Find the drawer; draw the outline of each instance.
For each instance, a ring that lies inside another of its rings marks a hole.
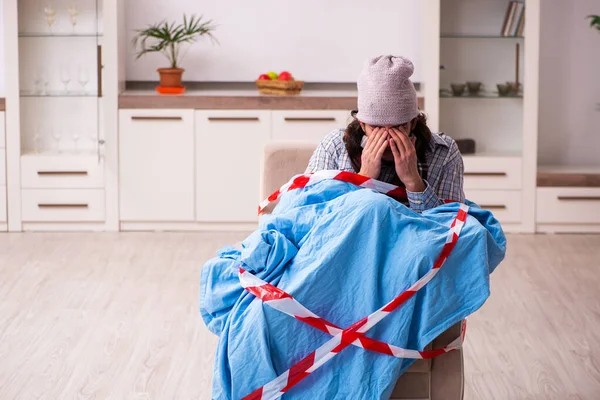
[[[6,187],[4,186],[0,186],[0,222],[6,222],[7,220],[7,196]]]
[[[521,189],[522,181],[522,161],[520,157],[493,157],[471,156],[463,156],[464,164],[464,189]]]
[[[23,188],[71,188],[75,189],[84,188],[104,188],[104,182],[103,165],[98,163],[98,158],[94,155],[85,156],[53,155],[26,155],[21,158],[21,180]]]
[[[105,217],[105,199],[104,190],[98,189],[82,189],[78,190],[70,189],[24,189],[22,192],[22,220],[26,222],[97,222],[104,221]]]
[[[491,190],[466,190],[466,195],[467,199],[476,203],[482,208],[491,211],[494,215],[496,219],[502,223],[521,223],[522,191]]]
[[[6,154],[4,149],[0,149],[0,186],[2,185],[6,185]]]
[[[5,122],[5,114],[4,112],[0,112],[0,149],[1,149],[6,147]]]
[[[569,188],[547,187],[542,187],[537,189],[536,209],[537,213],[536,219],[538,223],[562,223],[575,224],[580,223],[585,224],[600,223],[600,188]]]
[[[285,140],[302,141],[318,143],[330,132],[335,129],[346,128],[351,119],[350,110],[292,110],[288,111],[272,111],[272,136],[273,140]]]

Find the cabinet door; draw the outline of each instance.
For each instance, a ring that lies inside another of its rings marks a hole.
[[[330,132],[335,129],[346,128],[351,119],[350,110],[284,110],[280,111],[273,111],[272,117],[273,129],[273,140],[288,140],[318,143]]]
[[[119,117],[119,156],[120,198],[120,220],[125,221],[135,221],[144,222],[165,221],[174,222],[194,220],[194,129],[193,110],[121,110]]]
[[[7,198],[6,187],[4,186],[0,186],[0,222],[6,222],[7,220]]]
[[[260,164],[263,148],[270,137],[271,121],[270,111],[246,110],[225,110],[205,111],[196,111],[196,178],[197,220],[203,222],[253,222],[258,220],[257,212],[260,190]]]
[[[5,114],[4,112],[0,112],[0,149],[4,149],[6,147],[5,130]]]

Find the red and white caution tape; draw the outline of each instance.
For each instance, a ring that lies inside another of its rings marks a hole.
[[[272,286],[261,285],[261,280],[252,280],[251,274],[240,268],[240,279],[246,281],[245,287],[260,298],[271,303],[273,307],[315,326],[321,323],[325,325],[324,329],[335,336],[275,379],[245,397],[244,400],[269,400],[278,398],[310,374],[351,344],[358,345],[363,343],[365,333],[412,297],[434,277],[445,262],[456,244],[468,213],[468,206],[461,204],[447,237],[446,243],[431,269],[413,285],[390,302],[367,317],[357,322],[348,328],[334,333],[330,329],[341,329],[315,315],[296,301],[288,294]],[[299,176],[293,179],[261,204],[259,212],[271,202],[277,200],[283,192],[303,187],[327,179],[337,179],[356,184],[363,187],[369,187],[392,196],[395,186],[350,173],[335,171],[323,171],[319,173]],[[454,342],[464,340],[465,331],[463,326],[461,337]]]
[[[398,186],[366,177],[355,173],[336,170],[324,170],[308,174],[298,175],[294,177],[287,183],[268,197],[268,198],[261,202],[258,208],[258,213],[261,214],[266,207],[273,202],[279,199],[282,194],[289,191],[306,187],[325,180],[337,180],[353,184],[360,187],[373,189],[379,192],[400,200],[405,200],[407,197],[406,189]]]
[[[266,304],[275,309],[293,317],[319,330],[334,336],[342,332],[343,329],[310,311],[288,293],[264,281],[240,267],[239,272],[240,282],[245,289],[260,299]],[[434,350],[422,351],[404,349],[396,346],[372,339],[366,336],[359,338],[351,344],[367,350],[400,358],[423,359],[433,358],[461,347],[464,339],[462,332],[466,327],[466,323],[461,329],[461,335],[455,340],[443,348]]]

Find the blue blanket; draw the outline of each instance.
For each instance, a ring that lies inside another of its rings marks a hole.
[[[238,277],[238,265],[289,293],[311,311],[341,327],[347,327],[381,307],[415,282],[429,270],[444,245],[450,225],[460,206],[455,202],[418,214],[393,199],[369,189],[362,189],[348,183],[328,180],[306,188],[285,193],[272,214],[261,217],[259,228],[242,243],[242,248],[225,247],[202,267],[200,305],[202,317],[208,328],[220,338],[215,358],[212,399],[240,399],[273,379],[328,340],[330,336],[267,306],[241,287]],[[436,277],[405,304],[368,332],[367,336],[404,348],[421,350],[442,332],[480,308],[490,294],[489,276],[505,256],[506,240],[500,225],[492,214],[469,202],[471,208],[457,245]],[[385,355],[350,346],[284,395],[283,399],[388,399],[397,379],[414,361]]]

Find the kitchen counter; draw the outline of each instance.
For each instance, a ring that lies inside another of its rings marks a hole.
[[[0,111],[5,111],[5,98],[0,98]]]
[[[357,93],[355,84],[305,84],[305,89],[298,95],[281,96],[260,94],[253,83],[193,84],[189,85],[185,93],[180,95],[160,95],[154,89],[155,83],[131,83],[119,97],[119,109],[232,109],[241,110],[245,109],[294,110],[313,110],[317,109],[330,110],[351,110],[357,108]],[[420,97],[419,101],[421,108],[424,100]]]

